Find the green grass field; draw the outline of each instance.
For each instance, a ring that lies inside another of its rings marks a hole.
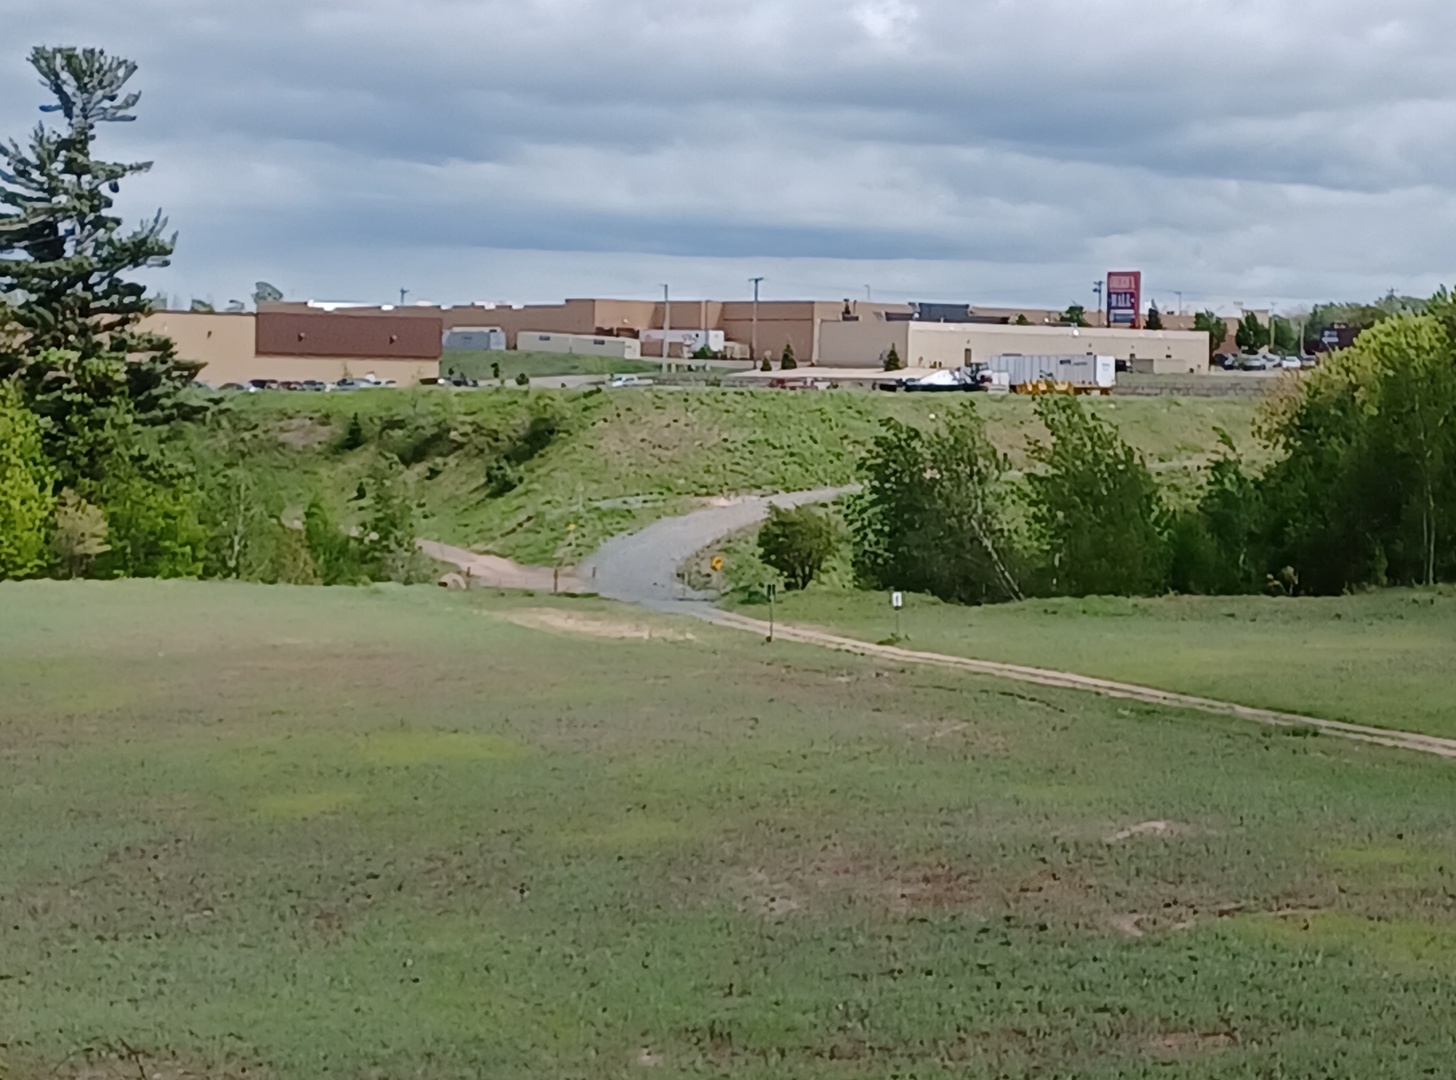
[[[949,406],[942,397],[845,391],[810,394],[752,390],[478,391],[462,393],[429,389],[333,395],[263,394],[234,400],[229,422],[250,463],[297,504],[317,492],[337,501],[339,512],[381,447],[424,446],[412,470],[426,515],[427,536],[541,564],[575,561],[612,535],[691,508],[696,499],[730,493],[798,490],[851,482],[861,454],[887,416],[925,425]],[[1227,430],[1241,447],[1252,450],[1253,403],[1239,399],[1096,399],[1088,406],[1115,419],[1173,489],[1184,488],[1218,449],[1218,429]],[[532,408],[554,410],[562,425],[554,440],[520,468],[520,486],[502,496],[489,494],[486,460],[460,434],[469,425],[519,426]],[[982,399],[990,435],[1018,466],[1024,464],[1027,438],[1041,433],[1028,398]],[[336,449],[353,413],[359,413],[370,435],[370,445],[343,455]]]
[[[509,350],[505,351],[449,350],[442,355],[441,374],[459,373],[483,381],[493,378],[492,364],[499,364],[502,378],[511,381],[521,372],[532,378],[558,376],[656,372],[662,365],[644,361],[605,357]]]
[[[1051,599],[977,608],[943,604],[929,597],[908,596],[900,624],[911,648],[1052,668],[1324,718],[1456,737],[1456,708],[1451,699],[1450,665],[1456,653],[1456,591],[1436,591],[1394,590],[1336,598],[1204,597]],[[886,594],[815,587],[801,594],[783,594],[779,610],[783,620],[828,628],[867,640],[883,640],[895,634],[895,619]]]
[[[1418,1077],[1446,1075],[1456,1057],[1456,836],[1450,763],[1212,718],[927,670],[907,670],[608,605],[388,587],[354,590],[187,583],[0,584],[0,1074],[11,1080],[51,1077],[638,1077]],[[912,610],[917,645],[929,612]]]

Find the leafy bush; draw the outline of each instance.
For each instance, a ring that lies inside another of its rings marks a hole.
[[[766,564],[782,574],[789,589],[804,589],[811,583],[835,548],[837,538],[833,520],[808,505],[791,509],[771,508],[768,519],[758,533],[758,544],[761,557]]]
[[[1112,424],[1091,414],[1077,397],[1048,394],[1037,401],[1036,412],[1051,436],[1051,442],[1032,445],[1029,456],[1042,468],[1027,477],[1030,515],[1043,552],[1043,587],[1054,595],[1151,595],[1165,589],[1168,573],[1168,516],[1158,486],[1141,455],[1124,442]]]
[[[40,424],[34,414],[22,403],[19,392],[11,385],[0,383],[0,578],[23,578],[40,570],[46,559],[46,528],[53,506],[51,469],[44,455]]]
[[[109,550],[96,558],[95,568],[100,576],[179,578],[200,576],[204,570],[208,535],[200,519],[201,500],[197,491],[180,479],[155,477],[138,471],[123,470],[100,487],[101,502],[106,515]]]
[[[887,420],[862,464],[863,491],[850,501],[850,518],[854,539],[854,567],[857,579],[866,587],[907,589],[961,602],[978,603],[1022,598],[1008,518],[1004,479],[1008,464],[987,440],[982,419],[971,403],[949,412],[939,427],[928,435],[899,421]]]
[[[62,572],[71,577],[83,577],[87,575],[94,559],[110,550],[107,540],[108,527],[105,512],[99,507],[87,502],[71,489],[62,492],[55,511],[55,527],[51,540],[52,552],[59,561]]]

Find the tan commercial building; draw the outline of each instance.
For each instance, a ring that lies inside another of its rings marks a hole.
[[[162,311],[145,318],[140,329],[172,338],[178,357],[203,363],[199,379],[215,387],[258,379],[285,381],[319,380],[333,383],[342,378],[370,376],[408,386],[438,376],[443,333],[441,321],[436,318],[403,318],[378,315],[363,318],[311,311],[300,312],[220,313]]]
[[[668,305],[659,300],[569,299],[560,304],[514,306],[479,304],[445,307],[426,305],[369,307],[298,302],[264,303],[259,313],[282,314],[330,313],[343,317],[439,318],[445,332],[460,327],[502,329],[508,348],[530,350],[530,343],[519,341],[523,334],[563,334],[593,337],[610,336],[640,338],[643,331],[663,329],[721,331],[728,341],[751,347],[757,342],[756,357],[778,359],[787,344],[800,362],[815,363],[819,358],[818,325],[846,316],[883,319],[889,314],[908,318],[913,308],[907,304],[874,304],[858,301],[749,301],[675,300]],[[661,345],[655,341],[642,349],[643,356],[660,355]]]
[[[1207,337],[1204,332],[1152,331],[1113,328],[892,321],[874,320],[823,322],[819,329],[820,365],[832,368],[881,370],[892,346],[908,368],[957,368],[1004,354],[1044,355],[1095,354],[1127,361],[1133,371],[1161,374],[1206,373],[1209,355]]]

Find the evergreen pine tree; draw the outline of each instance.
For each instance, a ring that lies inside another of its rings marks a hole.
[[[175,243],[160,212],[136,229],[126,232],[112,208],[122,180],[150,170],[150,163],[113,163],[93,158],[93,144],[102,123],[131,122],[140,94],[124,90],[137,65],[97,49],[36,47],[28,58],[55,100],[41,111],[60,115],[60,127],[37,124],[24,150],[17,142],[0,143],[0,295],[10,295],[18,335],[9,347],[0,345],[0,378],[17,377],[28,405],[49,420],[52,430],[73,429],[91,413],[124,414],[144,423],[172,421],[184,408],[178,392],[194,378],[200,365],[177,360],[171,340],[134,329],[151,308],[142,283],[127,280],[128,272],[167,266]]]
[[[780,370],[795,370],[798,366],[791,343],[786,343],[781,355]]]
[[[884,370],[889,371],[903,370],[905,367],[905,363],[899,355],[896,346],[892,343],[886,355],[884,365]]]
[[[1164,324],[1159,310],[1155,302],[1150,307],[1145,325],[1146,329],[1152,331],[1160,331],[1164,329]]]

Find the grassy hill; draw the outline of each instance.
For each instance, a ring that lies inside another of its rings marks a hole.
[[[807,393],[719,389],[667,389],[575,392],[495,390],[461,393],[425,388],[335,395],[263,394],[238,399],[212,430],[195,432],[196,451],[204,461],[231,454],[245,461],[285,501],[302,502],[319,492],[346,514],[351,493],[384,450],[406,463],[425,512],[424,531],[432,537],[532,562],[575,561],[613,534],[689,508],[700,498],[733,493],[795,490],[852,482],[858,459],[886,416],[924,424],[954,404],[943,397],[877,394],[855,391]],[[1218,429],[1226,429],[1241,446],[1252,449],[1253,404],[1239,399],[1093,399],[1090,407],[1115,419],[1129,440],[1149,456],[1171,487],[1186,486],[1218,447]],[[1026,437],[1040,432],[1028,399],[978,399],[995,442],[1018,464],[1025,463]],[[342,449],[351,419],[357,413],[365,438],[362,447]]]
[[[328,589],[212,582],[0,583],[0,1074],[11,1080],[372,1077],[624,1078],[1141,1077],[1430,1077],[1450,1074],[1456,971],[1450,763],[1336,740],[1301,738],[1235,721],[838,655],[610,605],[398,588]]]

